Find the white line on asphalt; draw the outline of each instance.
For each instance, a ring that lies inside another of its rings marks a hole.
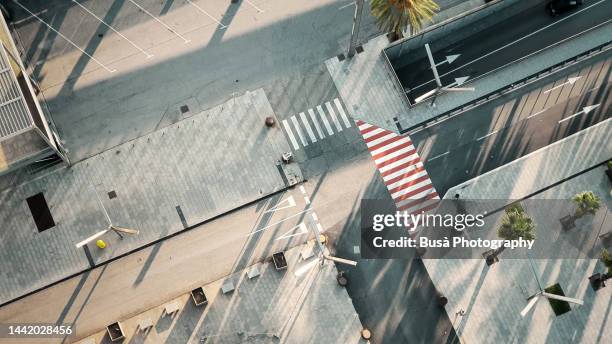
[[[258,229],[246,235],[246,236],[250,236],[261,231],[263,231],[269,228],[276,226],[281,223],[302,214],[313,210],[312,208],[308,208],[304,210],[295,214],[291,215],[276,222],[268,225],[264,227]]]
[[[330,102],[326,102],[325,105],[331,117],[333,122],[336,127],[337,131],[339,132],[343,130],[341,125],[336,115]]]
[[[306,191],[303,185],[300,185],[299,189],[302,194],[305,195],[306,193]]]
[[[593,104],[595,105],[586,106],[582,108],[584,109],[572,115],[562,119],[557,122],[560,123],[568,120],[572,118],[583,114],[587,114],[590,112],[594,109],[600,106],[600,104]]]
[[[570,77],[567,81],[548,90],[543,92],[543,94],[546,94],[558,88],[560,88],[568,84],[573,85],[576,81],[580,79],[580,76],[576,77]]]
[[[82,49],[60,32],[54,28],[24,6],[16,0],[13,1],[32,16],[34,17],[50,29],[60,36],[77,49],[87,56],[92,60],[109,72],[113,73],[117,70],[111,69],[105,65],[97,59]]]
[[[347,128],[351,127],[351,124],[345,112],[339,99],[335,97],[334,102],[334,103],[336,106],[345,125],[346,129]]]
[[[318,217],[316,213],[314,211],[311,215],[313,220],[316,221],[318,221]]]
[[[280,202],[275,206],[265,211],[264,212],[264,213],[273,212],[279,210],[290,208],[296,206],[296,203],[294,198],[290,195],[288,198]],[[284,203],[288,203],[288,205],[284,205]]]
[[[549,109],[547,108],[544,109],[533,114],[527,117],[527,119],[537,116],[543,113],[547,110]]]
[[[582,9],[572,13],[550,24],[528,34],[518,39],[479,57],[464,64],[439,76],[441,77],[448,75],[489,56],[514,44],[536,34],[568,19],[576,15],[602,3],[607,0],[601,0]],[[413,87],[412,90],[419,88],[434,81],[433,79],[429,81],[417,86]]]
[[[123,34],[107,23],[101,18],[96,15],[83,5],[76,0],[71,0],[80,7],[99,21],[109,28],[114,32],[127,41],[133,46],[146,56],[146,58],[150,58],[154,56],[152,55],[147,52],[132,41],[125,36]]]
[[[314,111],[311,107],[308,111],[309,115],[315,126],[315,128],[318,134],[320,139],[322,139],[325,137],[323,133],[319,123],[316,118]]]
[[[334,133],[329,122],[326,117],[325,113],[323,109],[320,105],[317,105],[317,110],[323,122],[329,136],[333,135]]]
[[[245,2],[246,2],[259,12],[261,13],[265,12],[263,10],[258,7],[253,3],[249,0],[245,0]]]
[[[311,204],[310,200],[308,196],[304,196],[304,200],[306,205],[310,205]]]
[[[177,36],[184,40],[184,43],[189,43],[190,41],[175,30],[149,12],[133,0],[127,0],[130,2],[141,10],[166,28]]]
[[[224,29],[228,27],[215,18],[213,16],[203,9],[198,5],[194,3],[190,0],[185,0],[201,12],[210,18],[214,21],[219,25],[220,25],[221,29]]]
[[[428,162],[436,159],[449,154],[450,152],[451,151],[447,151],[441,154],[439,154],[429,159],[428,158]]]
[[[479,141],[494,134],[498,132],[500,130],[496,130],[492,132],[491,132],[488,134],[477,139],[476,141]]]
[[[302,222],[298,225],[293,227],[286,232],[281,236],[280,236],[274,240],[278,240],[304,234],[307,234],[308,232],[306,225]],[[291,233],[294,232],[294,234],[289,235],[289,233]],[[299,230],[299,232],[297,231],[295,230]]]
[[[287,134],[288,135],[293,147],[295,150],[299,150],[299,146],[295,137],[286,119],[282,121],[284,127]]]
[[[35,16],[31,15],[29,16],[24,18],[13,22],[14,25],[17,25],[22,23],[23,22],[30,20],[31,18],[35,18]],[[45,9],[36,13],[37,15],[41,15],[49,11],[47,10],[49,9]]]
[[[302,122],[303,123],[310,138],[312,143],[318,142],[311,127],[305,116],[304,112],[301,112],[299,115]]]
[[[355,1],[353,1],[349,3],[342,6],[338,8],[338,10],[342,10],[343,9],[354,5],[355,3]]]
[[[291,119],[292,122],[299,138],[302,143],[303,146],[307,146],[308,144],[304,137],[298,122],[296,116],[292,116]]]

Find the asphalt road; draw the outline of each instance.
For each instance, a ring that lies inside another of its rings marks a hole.
[[[587,1],[582,7],[554,18],[550,17],[544,10],[545,5],[541,2],[518,14],[497,23],[487,29],[477,31],[478,24],[470,25],[462,29],[468,32],[467,34],[457,31],[448,36],[467,36],[467,38],[456,41],[450,40],[443,42],[429,42],[435,61],[443,61],[447,55],[460,54],[460,57],[451,64],[445,63],[437,67],[443,85],[450,85],[458,77],[468,77],[472,79],[571,36],[610,20],[610,13],[612,13],[612,1],[608,0]],[[393,65],[400,66],[396,70],[397,75],[411,101],[436,87],[424,47],[420,48],[406,51],[399,57],[391,61]],[[402,59],[413,61],[403,66]]]
[[[442,195],[451,187],[473,178],[606,119],[610,117],[612,69],[612,50],[590,58],[529,85],[423,130],[410,134],[413,141],[417,143],[418,149],[437,191]]]

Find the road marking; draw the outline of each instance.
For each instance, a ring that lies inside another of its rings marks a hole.
[[[337,131],[340,132],[343,130],[341,125],[336,115],[330,102],[326,102],[325,105],[331,117],[333,122],[336,127]]]
[[[308,144],[305,139],[303,135],[299,126],[299,124],[296,117],[292,115],[291,119],[298,136],[303,146],[308,146]]]
[[[179,37],[184,40],[185,44],[190,42],[190,40],[186,38],[179,33],[168,25],[162,21],[145,9],[140,5],[133,0],[127,0],[130,2],[135,6],[139,8],[139,9],[159,23],[178,37]]]
[[[110,29],[128,42],[134,47],[142,53],[145,54],[146,58],[150,58],[154,56],[152,55],[147,52],[125,36],[123,34],[107,23],[102,19],[96,15],[83,5],[76,0],[72,0],[72,2],[76,4],[81,8],[91,15]]]
[[[318,120],[317,120],[313,109],[311,107],[308,111],[309,115],[315,126],[315,128],[318,134],[320,139],[326,138],[325,137],[319,124]]]
[[[288,124],[287,120],[283,120],[282,122],[284,127],[287,134],[288,135],[293,147],[295,150],[299,150],[299,146],[293,133],[290,128],[289,124]]]
[[[33,17],[34,17],[46,26],[65,40],[77,49],[110,73],[114,73],[116,70],[108,67],[97,59],[85,51],[73,42],[67,37],[40,18],[40,17],[32,12],[24,6],[17,0],[13,0],[14,2]]]
[[[319,114],[323,122],[329,136],[332,136],[334,133],[329,122],[326,117],[323,108],[319,105],[316,106],[316,107]]]
[[[546,94],[556,89],[564,86],[568,84],[572,85],[578,80],[582,77],[579,76],[577,77],[572,77],[567,79],[569,80],[565,82],[548,90],[543,92],[543,94]]]
[[[391,131],[373,126],[357,119],[356,123],[359,129],[388,190],[395,203],[397,209],[401,211],[408,210],[412,213],[424,212],[434,208],[437,204],[439,197],[409,137],[401,136]]]
[[[264,11],[258,7],[253,3],[249,0],[245,0],[245,2],[246,2],[251,6],[258,11],[258,12],[263,13]]]
[[[527,117],[527,119],[537,116],[543,113],[547,110],[549,109],[547,108],[545,109],[544,109],[533,114]]]
[[[572,118],[583,114],[587,114],[596,108],[600,106],[600,104],[596,104],[594,105],[583,107],[583,110],[580,111],[572,115],[558,121],[558,123],[561,123],[568,120]]]
[[[296,203],[294,197],[290,195],[288,198],[278,203],[273,207],[265,211],[264,212],[264,213],[273,212],[279,210],[290,208],[296,206]],[[288,203],[285,206],[284,203]]]
[[[431,161],[441,157],[449,154],[451,152],[449,151],[444,152],[446,153],[439,154],[427,160],[430,161]]]
[[[479,141],[496,133],[500,131],[498,130],[494,130],[496,131],[491,132],[488,134],[478,138],[476,141]]]
[[[551,27],[585,11],[604,2],[605,0],[601,0],[580,10],[574,12],[550,24],[528,34],[518,39],[479,57],[464,64],[439,76],[442,77],[448,75],[489,56],[514,44],[538,33]],[[434,79],[417,86],[413,87],[412,90],[419,88],[436,80]]]
[[[308,212],[312,211],[312,208],[308,208],[295,214],[291,215],[276,222],[268,225],[264,227],[258,229],[246,235],[246,236],[250,236],[254,234],[265,230],[272,227],[276,226],[281,223],[295,217]]]
[[[317,140],[311,127],[307,120],[305,115],[302,111],[299,115],[302,122],[303,123],[310,138],[312,143],[316,143],[318,141]]]
[[[343,9],[354,5],[355,3],[355,1],[353,1],[338,8],[338,10],[342,10]]]
[[[345,125],[346,129],[347,128],[351,127],[351,124],[345,112],[339,99],[335,97],[334,102],[334,103],[336,106]]]
[[[225,29],[228,27],[225,25],[215,18],[213,16],[203,9],[201,7],[190,0],[185,0],[201,12],[217,23],[220,27],[221,29]]]
[[[306,225],[302,222],[300,224],[292,228],[286,232],[281,236],[275,239],[276,240],[284,239],[296,236],[298,235],[307,234],[308,232]],[[291,232],[296,232],[293,234],[288,235],[290,234],[288,233],[293,233]],[[298,230],[300,231],[298,233],[297,229]]]

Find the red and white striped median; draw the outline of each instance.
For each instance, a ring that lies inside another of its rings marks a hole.
[[[391,131],[357,120],[356,122],[371,155],[399,211],[406,211],[410,214],[425,212],[436,208],[439,198],[414,146],[408,136],[401,136]]]

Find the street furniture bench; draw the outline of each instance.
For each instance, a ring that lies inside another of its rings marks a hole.
[[[221,288],[224,295],[225,294],[226,294],[233,291],[235,288],[234,284],[231,278],[227,278],[223,283]]]
[[[164,306],[164,314],[167,315],[172,315],[177,312],[179,311],[180,307],[178,303],[179,302],[174,301]]]
[[[256,277],[260,275],[261,271],[260,270],[261,263],[257,263],[248,270],[247,273],[248,278],[251,279]]]
[[[143,331],[147,331],[148,329],[152,328],[153,324],[151,318],[147,317],[143,318],[141,318],[138,323],[138,326],[139,330]]]

